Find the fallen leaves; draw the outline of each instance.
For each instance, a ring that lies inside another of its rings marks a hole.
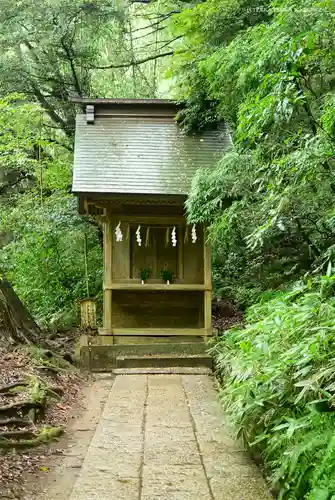
[[[6,452],[0,450],[0,498],[17,499],[22,498],[24,487],[23,477],[27,473],[37,474],[43,472],[48,474],[49,468],[44,466],[48,455],[56,453],[61,454],[62,450],[51,450],[46,446],[23,452],[13,450]],[[57,427],[65,425],[69,417],[69,413],[75,402],[77,393],[83,383],[83,379],[77,374],[63,372],[58,374],[54,373],[42,374],[43,378],[50,387],[57,387],[62,395],[61,402],[56,398],[51,400],[51,404],[47,406],[43,419],[35,425],[37,432],[40,427],[46,426]],[[0,387],[24,380],[32,376],[41,377],[40,373],[36,370],[30,358],[24,350],[17,349],[10,351],[0,348]],[[18,387],[19,391],[15,391],[10,396],[0,393],[0,406],[20,404],[27,399],[26,387]],[[0,432],[7,432],[13,430],[4,417],[0,428]],[[18,421],[17,430],[25,431],[26,425]]]

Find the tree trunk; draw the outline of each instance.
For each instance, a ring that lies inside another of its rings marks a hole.
[[[0,279],[0,345],[36,344],[38,344],[41,337],[41,330],[16,294],[9,282],[4,279]]]

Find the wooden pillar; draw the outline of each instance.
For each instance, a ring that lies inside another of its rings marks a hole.
[[[108,334],[112,334],[112,292],[111,288],[112,280],[112,259],[113,237],[112,221],[108,217],[104,223],[103,230],[104,239],[103,242],[104,268],[104,292],[103,315],[103,331]]]
[[[204,282],[206,289],[204,293],[204,327],[207,335],[212,335],[212,260],[211,247],[206,242],[206,229],[204,226]]]
[[[184,277],[184,242],[183,227],[181,224],[178,228],[177,240],[178,252],[178,278],[182,281]]]

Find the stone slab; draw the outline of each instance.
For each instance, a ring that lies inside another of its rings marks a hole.
[[[115,477],[123,477],[138,478],[140,477],[140,473],[142,458],[141,450],[137,452],[131,452],[128,450],[120,451],[117,453],[113,450],[91,446],[89,454],[86,463],[86,467],[89,467],[92,471],[96,470],[102,472],[108,472]]]
[[[143,375],[117,375],[111,389],[82,466],[69,500],[240,500],[267,500],[271,497],[259,470],[250,459],[239,442],[235,440],[220,407],[213,381],[208,375],[153,374]],[[76,456],[71,456],[67,467],[77,467]]]
[[[195,440],[186,440],[182,441],[182,447],[180,441],[176,439],[171,439],[169,436],[164,439],[157,440],[153,435],[145,441],[144,464],[174,465],[201,465],[200,457],[198,452],[197,445]]]
[[[194,355],[178,354],[156,354],[141,356],[139,355],[117,356],[116,361],[116,368],[160,368],[176,366],[177,367],[204,367],[212,369],[213,361],[211,357],[203,354]]]
[[[125,476],[121,478],[114,477],[110,472],[111,471],[100,472],[96,470],[90,470],[84,469],[77,481],[71,495],[70,500],[128,500],[138,498],[139,484],[139,479]]]
[[[87,342],[87,337],[83,336],[80,343],[79,351],[82,365],[95,372],[109,372],[117,367],[124,368],[139,367],[137,368],[178,366],[183,367],[202,366],[212,368],[212,358],[206,354],[207,347],[203,341],[191,341],[185,342],[178,340],[174,336],[174,342],[169,341],[165,341],[141,343],[120,343],[116,344],[112,342],[113,337],[107,336],[98,336],[93,338],[93,343],[89,349]]]
[[[270,494],[265,482],[261,480],[258,476],[240,476],[238,475],[232,478],[214,477],[209,480],[210,486],[215,500],[273,500],[273,498]]]
[[[157,465],[144,465],[143,470],[143,480],[142,499],[151,500],[165,498],[169,498],[173,495],[181,500],[207,499],[210,500],[211,496],[209,490],[203,468],[201,466],[171,465],[155,464]]]
[[[214,498],[222,500],[268,500],[272,498],[257,466],[250,458],[244,449],[241,442],[235,439],[220,406],[217,393],[214,386],[213,380],[209,377],[199,375],[193,377],[183,376],[182,381],[189,407],[195,433],[207,478]]]

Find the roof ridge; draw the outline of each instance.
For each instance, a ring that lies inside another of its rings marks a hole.
[[[88,98],[84,98],[76,97],[71,99],[71,102],[78,104],[95,104],[99,105],[118,104],[125,104],[134,105],[138,104],[153,105],[160,105],[177,106],[181,104],[177,101],[169,99],[155,98],[156,99],[146,98]]]

